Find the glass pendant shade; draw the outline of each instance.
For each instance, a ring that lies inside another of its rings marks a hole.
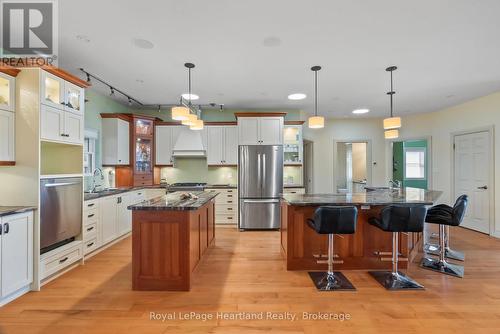
[[[384,135],[385,139],[397,139],[399,136],[399,130],[395,129],[392,129],[384,131]]]
[[[172,107],[171,111],[171,115],[173,120],[182,121],[184,121],[188,119],[189,111],[189,109],[185,107],[181,106],[175,106],[177,107]]]
[[[197,115],[193,114],[188,114],[187,119],[182,121],[181,122],[182,125],[190,126],[194,125],[194,122],[198,120]]]
[[[394,129],[401,128],[401,118],[399,117],[390,117],[392,118],[388,118],[384,119],[383,123],[384,127],[384,130]]]
[[[193,130],[203,130],[204,126],[204,124],[203,120],[198,120],[194,121],[193,125],[190,126],[190,129]]]
[[[324,117],[320,116],[313,116],[308,118],[308,127],[312,129],[323,128],[324,128]]]

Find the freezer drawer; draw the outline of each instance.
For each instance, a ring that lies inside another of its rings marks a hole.
[[[243,230],[250,229],[278,229],[280,226],[280,203],[279,199],[240,199],[239,218],[239,228]]]

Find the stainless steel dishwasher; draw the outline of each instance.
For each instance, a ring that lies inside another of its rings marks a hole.
[[[54,178],[42,179],[40,183],[40,193],[41,197],[40,214],[40,243],[41,253],[43,253],[63,245],[72,241],[81,233],[82,225],[83,179],[80,177],[71,177],[67,178]]]

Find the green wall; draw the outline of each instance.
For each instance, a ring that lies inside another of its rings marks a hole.
[[[426,140],[411,140],[413,141],[395,142],[393,144],[393,179],[402,182],[403,186],[424,189],[428,189],[428,175],[429,171],[428,158],[428,149]],[[404,179],[404,148],[425,148],[426,150],[425,163],[426,161],[426,177],[423,179],[414,180],[416,179]]]

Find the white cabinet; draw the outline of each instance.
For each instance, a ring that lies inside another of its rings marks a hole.
[[[65,105],[64,108],[67,111],[78,113],[83,113],[84,101],[84,89],[73,84],[69,82],[64,82],[65,91],[64,96]]]
[[[0,218],[0,226],[2,232],[0,236],[0,306],[2,303],[1,299],[6,298],[18,291],[29,286],[33,280],[33,217],[32,212],[26,212],[5,216]]]
[[[173,163],[173,158],[172,156],[174,143],[173,132],[173,126],[156,126],[155,131],[155,165],[161,166],[172,165]]]
[[[130,123],[119,118],[102,118],[102,144],[103,150],[102,161],[103,165],[130,165],[130,157],[129,144],[130,146],[129,133]]]
[[[208,165],[237,165],[238,134],[236,126],[209,126],[207,129],[208,140],[207,157],[207,161]]]
[[[99,218],[100,222],[101,236],[102,246],[116,239],[117,235],[117,209],[118,201],[116,196],[108,196],[100,199],[99,209],[100,211],[100,216]]]
[[[303,159],[303,150],[302,125],[285,125],[284,130],[284,145],[283,149],[284,153],[284,164],[289,165],[302,165]]]
[[[15,78],[4,73],[0,73],[0,110],[5,110],[13,112],[15,111]]]
[[[14,121],[15,117],[15,113],[8,111],[0,110],[0,161],[9,162],[15,162],[15,125]]]
[[[64,91],[65,93],[64,85],[65,81],[62,79],[45,71],[41,71],[41,81],[40,85],[41,89],[41,103],[52,107],[60,109],[64,109],[65,104],[65,100]]]
[[[84,120],[83,115],[70,112],[45,105],[41,105],[40,136],[43,141],[44,140],[54,141],[73,144],[83,144],[84,134]]]
[[[236,188],[218,188],[212,189],[208,188],[204,191],[211,192],[216,192],[220,194],[215,198],[215,223],[223,225],[224,224],[238,224],[238,192]]]
[[[239,145],[279,145],[283,144],[283,135],[284,117],[240,117],[238,120],[238,127]]]
[[[119,195],[117,203],[117,218],[118,220],[117,225],[118,230],[117,232],[119,237],[131,231],[132,227],[132,211],[127,209],[128,206],[134,204],[137,197],[136,192],[130,192]]]

